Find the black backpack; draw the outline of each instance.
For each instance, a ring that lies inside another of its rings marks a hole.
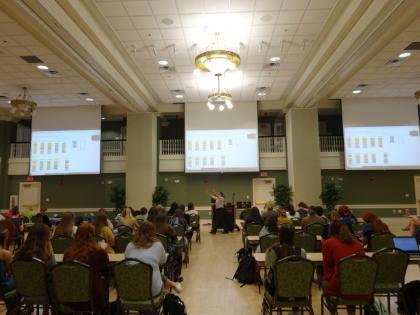
[[[420,314],[420,280],[416,280],[405,284],[399,295],[398,300],[398,308],[399,312],[404,314],[411,315]]]
[[[163,315],[187,315],[186,308],[184,302],[177,296],[171,293],[167,293],[165,297],[163,304]]]
[[[233,278],[244,285],[247,284],[253,284],[257,283],[257,274],[256,269],[257,265],[256,261],[251,252],[245,249],[243,250],[241,249],[237,254],[239,265],[235,273]]]

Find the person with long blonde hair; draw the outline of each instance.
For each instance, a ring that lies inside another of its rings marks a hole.
[[[75,223],[74,214],[70,212],[65,212],[61,217],[61,219],[54,232],[54,236],[63,236],[74,237],[77,230],[77,226],[75,226]]]
[[[113,233],[111,229],[109,228],[106,215],[102,212],[97,212],[94,217],[93,224],[95,231],[96,235],[98,235],[104,238],[106,243],[106,248],[107,253],[114,253],[113,247],[115,244],[115,238]]]
[[[75,260],[88,264],[90,266],[92,279],[92,297],[95,311],[99,311],[103,310],[105,306],[106,294],[105,281],[103,275],[107,270],[109,262],[108,253],[96,243],[95,236],[95,230],[94,226],[88,223],[82,223],[77,230],[74,243],[65,251],[63,259],[64,262]],[[85,303],[78,303],[71,306],[77,309],[83,310],[90,306]]]
[[[127,207],[126,207],[122,210],[121,215],[118,220],[118,225],[125,225],[130,227],[133,229],[139,228],[138,227],[139,225],[136,219],[134,217],[131,208]]]
[[[166,256],[164,247],[157,237],[155,226],[151,223],[146,221],[140,225],[133,239],[133,241],[128,244],[125,253],[125,257],[137,259],[152,266],[153,270],[152,281],[152,292],[153,296],[158,296],[163,289],[164,284],[174,289],[179,293],[182,289],[181,284],[173,282],[161,274],[159,267],[165,264],[166,260]]]

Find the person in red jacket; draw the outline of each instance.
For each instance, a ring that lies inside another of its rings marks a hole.
[[[362,245],[351,233],[346,223],[339,221],[333,221],[330,226],[329,238],[323,242],[322,250],[323,256],[323,273],[324,271],[323,282],[324,292],[329,295],[339,296],[338,263],[342,258],[355,254],[364,254],[365,252]],[[371,297],[365,296],[347,296],[347,298],[355,298],[366,299]]]

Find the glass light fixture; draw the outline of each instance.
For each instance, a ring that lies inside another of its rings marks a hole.
[[[23,87],[21,93],[20,92],[16,99],[14,99],[10,100],[10,106],[11,104],[10,113],[14,116],[16,116],[24,118],[25,117],[30,117],[35,110],[37,105],[37,103],[33,101],[26,87]]]

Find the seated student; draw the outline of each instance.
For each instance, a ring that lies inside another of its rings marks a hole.
[[[47,266],[51,267],[56,264],[55,258],[53,254],[52,247],[50,240],[50,230],[47,225],[41,224],[35,224],[29,231],[27,237],[25,241],[21,247],[15,255],[15,259],[27,259],[33,257],[37,258],[43,261]]]
[[[267,201],[264,206],[264,208],[262,212],[262,216],[264,220],[266,217],[271,215],[276,217],[276,219],[278,215],[277,211],[274,210],[275,206],[275,205],[274,201]]]
[[[43,224],[44,224],[50,227],[50,229],[52,225],[50,220],[47,214],[48,209],[46,207],[42,207],[40,210],[40,212],[33,217],[36,218],[41,218]]]
[[[316,214],[323,219],[323,223],[326,224],[328,221],[328,217],[324,215],[324,209],[320,206],[314,206],[313,208]]]
[[[157,296],[161,293],[164,284],[174,289],[179,293],[182,289],[181,284],[172,281],[161,275],[160,268],[166,261],[165,251],[163,246],[156,236],[156,230],[153,224],[147,221],[141,224],[134,237],[133,241],[128,244],[125,253],[125,257],[137,259],[152,266],[153,270],[152,281],[152,295]]]
[[[247,235],[247,226],[252,223],[261,225],[263,224],[263,220],[260,214],[260,210],[256,207],[252,207],[249,211],[244,223],[243,227],[244,229],[244,234]]]
[[[170,222],[171,225],[180,225],[184,227],[186,231],[188,228],[188,223],[184,215],[184,208],[181,204],[179,208],[175,210],[174,215],[171,217]]]
[[[158,213],[155,218],[154,223],[156,229],[156,233],[162,234],[163,235],[167,237],[170,243],[171,244],[175,244],[177,240],[177,238],[176,233],[174,229],[171,225],[167,224],[166,215],[163,213]]]
[[[279,225],[282,224],[288,224],[292,225],[293,223],[291,219],[287,217],[287,214],[285,210],[281,210],[279,213],[279,218],[278,216],[277,222]]]
[[[16,209],[18,210],[19,209],[18,206],[15,206],[13,207],[6,212],[5,215],[6,218],[11,218],[13,214],[13,210]]]
[[[159,209],[158,211],[157,207],[151,207],[149,210],[147,217],[147,221],[148,221],[152,223],[153,223],[156,217],[159,213]]]
[[[295,211],[295,210],[292,204],[289,205],[283,208],[287,211],[287,218],[291,219],[292,220],[298,220],[300,219],[300,215],[299,212]]]
[[[32,218],[39,213],[37,212],[31,208],[31,209],[28,210],[23,213],[23,217],[27,218],[27,222],[32,223]]]
[[[315,223],[319,223],[324,224],[326,223],[325,220],[316,214],[314,207],[311,207],[308,212],[308,216],[304,217],[301,222],[302,230],[304,230],[305,231],[308,225]]]
[[[10,221],[14,224],[16,229],[14,230],[16,231],[15,238],[18,243],[22,241],[23,239],[24,222],[22,217],[20,214],[19,209],[18,207],[14,207],[12,210],[12,216],[10,217]]]
[[[148,208],[142,207],[139,211],[139,212],[135,217],[136,220],[139,220],[146,221],[147,217],[148,210],[146,209]]]
[[[138,227],[139,224],[133,216],[131,208],[127,207],[125,207],[121,213],[121,215],[118,221],[118,225],[125,225],[130,227],[133,229],[139,228]]]
[[[338,295],[339,293],[338,271],[337,266],[338,262],[343,258],[355,254],[364,254],[365,252],[361,243],[353,236],[348,227],[344,222],[337,221],[333,221],[330,226],[330,230],[329,232],[330,238],[324,241],[322,246],[323,260],[323,272],[324,272],[322,284],[327,294],[332,295]],[[359,297],[363,299],[363,296]]]
[[[75,260],[88,264],[90,267],[92,279],[92,298],[95,311],[102,311],[106,305],[106,283],[104,279],[104,276],[107,271],[109,260],[108,255],[105,250],[98,246],[95,240],[95,229],[90,223],[82,223],[79,227],[75,236],[75,242],[64,252],[63,262]],[[90,307],[89,305],[84,303],[72,303],[71,307],[79,310],[84,310]],[[102,213],[98,213],[99,215],[103,215]]]
[[[370,239],[373,234],[380,233],[390,233],[389,227],[381,220],[374,214],[370,212],[365,212],[362,216],[363,221],[366,223],[363,228],[362,235],[363,233],[363,243],[366,245],[370,244]]]
[[[409,231],[411,236],[416,237],[417,237],[418,230],[420,229],[420,218],[416,215],[412,215],[409,209],[405,209],[405,215],[409,220],[407,225],[403,228],[401,229],[404,231]]]
[[[190,202],[189,202],[187,206],[187,211],[185,211],[185,214],[188,215],[198,215],[198,211],[196,209],[195,211],[194,204]]]
[[[175,202],[173,202],[170,207],[168,211],[167,216],[173,216],[175,212],[179,207],[177,203]]]
[[[112,230],[114,229],[114,227],[110,219],[108,219],[107,215],[107,211],[103,208],[99,209],[98,212],[100,212],[104,214],[107,218],[107,223],[108,227]]]
[[[74,214],[70,212],[66,212],[61,216],[61,220],[57,226],[54,232],[54,236],[63,236],[74,237],[77,230],[77,226],[75,226],[74,218]]]
[[[309,209],[309,207],[303,202],[299,202],[298,206],[298,210],[297,211],[302,218],[308,215]]]
[[[330,236],[329,234],[330,230],[330,226],[336,221],[340,221],[341,219],[340,215],[339,215],[338,211],[334,210],[328,214],[329,223],[325,225],[324,226],[322,234],[322,238],[324,239],[328,239]]]
[[[7,293],[15,289],[15,283],[11,271],[10,265],[13,259],[13,255],[11,251],[5,249],[5,244],[7,236],[8,230],[4,229],[0,231],[0,287],[3,294]],[[11,313],[15,308],[18,304],[14,298],[13,300],[5,300],[7,310],[7,314]]]
[[[108,253],[114,253],[113,247],[115,244],[115,239],[112,230],[108,227],[107,222],[107,218],[105,214],[101,212],[97,212],[94,218],[93,225],[95,229],[95,234],[98,235],[102,236],[105,240],[106,244],[102,246],[106,251]]]
[[[259,238],[260,238],[269,234],[278,234],[277,217],[273,215],[269,215],[264,218],[264,225],[260,231],[259,234]],[[256,249],[256,252],[261,252],[261,249],[259,245],[258,246]]]
[[[343,205],[339,207],[338,211],[342,221],[348,225],[350,228],[355,222],[356,224],[356,220],[354,219],[350,210],[346,205]]]

